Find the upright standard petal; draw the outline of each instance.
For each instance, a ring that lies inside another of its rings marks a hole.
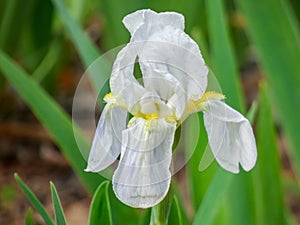
[[[119,52],[113,65],[112,71],[110,79],[110,88],[113,95],[121,102],[126,105],[129,111],[130,111],[133,106],[139,102],[141,98],[147,91],[136,79],[134,76],[134,64],[138,54],[138,50],[139,52],[142,45],[133,43],[129,43]]]
[[[139,53],[139,62],[143,75],[145,88],[155,88],[157,92],[162,92],[155,83],[158,79],[155,77],[159,77],[165,83],[169,82],[173,87],[172,91],[180,95],[180,91],[184,89],[187,99],[197,99],[201,97],[206,90],[208,69],[205,64],[199,49],[197,45],[189,36],[179,29],[175,29],[169,26],[164,28],[162,31],[154,31],[147,41],[144,42],[144,46]],[[145,26],[141,26],[135,34],[137,36],[139,32],[144,33],[146,28]]]
[[[171,12],[157,13],[149,9],[145,9],[143,10],[139,10],[128,15],[124,17],[123,22],[126,28],[128,29],[132,36],[133,36],[134,33],[141,25],[146,24],[150,24],[154,26],[164,27],[165,26],[171,26],[175,28],[183,30],[184,28],[184,17],[180,14],[175,12]],[[145,36],[149,35],[146,32]]]
[[[116,195],[122,202],[133,207],[140,208],[146,208],[154,206],[162,200],[166,195],[168,191],[171,179],[170,166],[172,158],[172,147],[176,125],[165,121],[164,119],[158,119],[146,120],[141,118],[137,118],[133,126],[123,131],[122,146],[121,159],[113,177],[113,188]]]
[[[122,130],[126,129],[127,111],[119,107],[115,107],[108,103],[103,110],[97,126],[89,156],[88,161],[87,167],[85,171],[90,172],[98,172],[106,168],[114,162],[119,155],[121,151],[121,142]]]
[[[206,110],[204,112],[204,122],[206,130],[208,134],[208,139],[213,153],[218,163],[225,169],[234,173],[239,173],[239,162],[245,171],[249,171],[254,167],[257,157],[257,152],[255,140],[252,128],[248,120],[238,112],[227,105],[224,102],[216,100],[208,100],[205,106]]]
[[[131,33],[131,43],[135,43],[140,42],[141,44],[139,55],[139,60],[144,79],[148,78],[144,83],[146,88],[156,86],[149,77],[154,76],[158,74],[167,81],[170,77],[169,75],[173,76],[179,81],[186,91],[189,98],[200,98],[206,89],[208,68],[206,67],[198,46],[184,31],[184,17],[180,14],[172,12],[158,13],[148,10],[141,10],[129,15],[124,18],[124,23]],[[175,88],[178,87],[173,81],[170,83],[174,84]],[[134,33],[132,31],[134,27]]]

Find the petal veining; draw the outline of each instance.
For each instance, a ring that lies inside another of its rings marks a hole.
[[[121,151],[121,136],[122,130],[124,130],[126,126],[127,113],[124,109],[110,105],[111,104],[106,104],[101,115],[97,126],[89,156],[88,161],[87,167],[85,171],[98,172],[106,168],[114,162],[119,155]]]
[[[218,163],[225,169],[234,173],[239,173],[239,162],[246,172],[247,171],[251,170],[255,164],[257,156],[257,152],[255,140],[252,128],[248,120],[238,112],[221,101],[213,100],[207,102],[207,110],[204,111],[204,122],[206,130],[208,134],[209,143],[213,153]]]
[[[113,177],[113,186],[116,196],[124,203],[131,206],[141,208],[146,208],[154,206],[164,198],[168,191],[171,179],[170,166],[172,158],[172,147],[176,125],[167,122],[163,119],[155,119],[148,121],[144,119],[138,118],[133,126],[123,131],[121,159]]]

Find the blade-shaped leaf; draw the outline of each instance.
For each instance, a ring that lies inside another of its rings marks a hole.
[[[221,204],[230,186],[230,184],[233,178],[233,175],[228,172],[224,171],[223,169],[219,168],[210,185],[195,216],[195,218],[192,224],[193,225],[208,225],[213,224],[213,222]]]
[[[221,0],[212,0],[206,2],[207,4],[208,20],[209,24],[208,28],[210,41],[212,50],[212,54],[211,58],[212,68],[214,70],[222,88],[223,92],[227,97],[226,102],[234,108],[242,112],[245,112],[245,108],[244,101],[238,74],[238,67],[235,59],[233,47],[229,35],[229,27],[227,23],[227,16],[225,8],[225,1]],[[251,174],[247,174],[242,171],[239,175],[234,177],[228,198],[228,202],[225,206],[230,208],[229,214],[233,214],[229,217],[231,225],[238,224],[250,225],[253,224],[254,211],[251,196],[253,196],[251,189],[252,184],[251,181]]]
[[[257,141],[259,156],[256,167],[253,172],[257,176],[254,176],[256,199],[256,206],[257,220],[259,224],[285,224],[284,211],[285,211],[282,188],[280,162],[279,151],[276,144],[276,138],[274,125],[272,119],[271,107],[267,96],[265,87],[261,85],[260,92],[260,101],[259,114],[257,124]]]
[[[108,225],[112,225],[112,221],[111,212],[110,202],[108,193],[109,181],[105,181],[100,184],[95,193],[92,200],[90,208],[89,223],[89,225],[96,225],[104,223]]]
[[[26,214],[25,219],[25,223],[23,224],[28,225],[34,225],[35,224],[34,221],[33,212],[31,208],[30,207]]]
[[[72,19],[67,9],[62,0],[52,0],[52,2],[58,11],[60,16],[61,16],[63,23],[65,23],[67,29],[70,34],[74,44],[75,44],[76,48],[81,56],[81,57],[86,68],[100,55],[98,51],[94,45],[88,37],[82,30],[78,24],[76,23],[74,19]]]
[[[85,173],[84,170],[86,163],[79,150],[74,136],[73,129],[70,118],[44,90],[30,77],[21,69],[16,64],[12,62],[10,58],[0,51],[0,69],[6,78],[15,88],[23,99],[30,107],[37,117],[50,133],[65,155],[77,174],[90,190],[91,191],[95,190],[103,178],[97,174]],[[79,141],[83,143],[86,147],[86,151],[88,150],[89,146],[83,135],[79,135],[81,131],[77,130],[78,133],[77,137],[81,137]]]
[[[292,155],[291,159],[295,161],[299,170],[300,168],[300,151],[298,151],[300,144],[299,132],[300,122],[299,118],[300,112],[300,94],[299,90],[300,82],[299,70],[300,48],[300,43],[299,26],[289,5],[289,1],[279,0],[250,1],[246,0],[237,0],[236,2],[242,11],[250,37],[256,49],[262,66],[265,72],[274,100],[277,105],[280,118],[288,139],[291,145]]]
[[[169,215],[168,224],[169,225],[177,224],[179,225],[183,225],[181,213],[180,206],[178,204],[178,200],[175,195],[171,206],[171,207]]]
[[[209,37],[210,41],[211,53],[210,58],[211,66],[222,88],[223,94],[227,97],[226,102],[233,107],[244,112],[244,101],[238,74],[238,69],[229,35],[229,31],[227,21],[226,12],[224,6],[223,0],[211,0],[206,2],[207,7],[208,21],[208,25]]]
[[[21,179],[17,174],[14,174],[15,179],[22,190],[29,201],[32,205],[38,212],[42,217],[47,225],[54,225],[54,223],[49,215],[41,203],[35,195],[27,186]]]
[[[52,196],[53,205],[55,218],[56,222],[57,225],[66,225],[66,222],[64,214],[59,197],[56,189],[53,183],[51,182],[50,181],[50,185]]]

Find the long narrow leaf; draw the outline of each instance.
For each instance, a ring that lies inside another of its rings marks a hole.
[[[52,0],[52,4],[53,3],[62,19],[62,21],[67,29],[73,42],[86,69],[101,55],[99,51],[80,26],[71,16],[63,2],[64,1],[58,0]],[[88,73],[91,79],[94,89],[96,93],[102,88],[103,82],[107,80],[109,76],[110,69],[104,60],[99,60]]]
[[[90,208],[89,225],[96,225],[101,224],[112,225],[111,209],[110,204],[108,192],[109,183],[108,181],[104,181],[99,186],[96,191],[93,197]]]
[[[33,212],[31,208],[30,207],[26,214],[25,219],[25,223],[23,224],[28,225],[34,225],[35,224],[34,221]]]
[[[223,0],[211,0],[206,2],[207,7],[208,19],[208,27],[210,43],[211,53],[210,59],[212,68],[222,88],[223,93],[227,96],[226,100],[228,104],[243,112],[245,111],[244,106],[244,101],[238,74],[238,69],[229,35],[229,31],[227,22],[226,13],[223,2]]]
[[[29,201],[32,205],[38,212],[42,217],[47,225],[54,225],[54,223],[49,215],[41,203],[38,199],[34,194],[21,179],[17,174],[14,174],[15,179],[22,190]]]
[[[50,185],[52,196],[53,205],[55,217],[56,223],[58,225],[66,225],[66,222],[64,214],[59,197],[56,189],[53,183],[51,182],[50,181]]]
[[[229,31],[225,7],[225,1],[221,0],[211,0],[207,2],[209,38],[211,43],[212,53],[211,59],[212,67],[220,83],[223,92],[227,97],[226,102],[231,106],[242,112],[245,112],[244,100],[238,75],[238,67],[235,58],[229,35]],[[252,194],[251,189],[252,184],[250,175],[245,173],[242,171],[238,176],[234,177],[230,192],[227,199],[226,206],[230,208],[230,224],[232,225],[236,224],[237,225],[241,224],[248,225],[252,224],[254,212],[251,199]]]
[[[168,222],[168,225],[171,225],[176,224],[181,225],[183,224],[182,219],[181,211],[180,210],[180,206],[178,205],[178,201],[176,197],[175,195],[171,206]]]
[[[230,186],[230,184],[233,178],[233,175],[227,172],[220,168],[214,177],[212,182],[202,201],[201,205],[195,216],[195,218],[192,224],[193,225],[208,225],[212,224],[218,211],[221,204]]]
[[[99,51],[91,40],[77,22],[71,16],[65,4],[60,0],[52,0],[52,4],[53,3],[70,35],[70,37],[77,50],[82,61],[85,67],[88,71],[88,74],[91,80],[91,83],[94,88],[95,93],[98,95],[105,82],[109,79],[110,71],[111,71],[110,64],[103,58],[98,59],[100,55]],[[90,66],[93,64],[92,68]],[[103,92],[101,96],[102,98]]]
[[[281,174],[280,164],[279,151],[276,145],[276,140],[274,124],[273,124],[270,104],[267,96],[265,87],[263,85],[260,89],[260,107],[257,125],[257,133],[258,137],[257,141],[259,156],[254,172],[255,176],[256,202],[256,210],[258,217],[258,224],[285,224],[284,211],[285,211],[284,204],[282,186],[280,178]]]
[[[76,48],[81,56],[83,61],[86,68],[100,55],[93,43],[91,41],[86,34],[86,33],[82,32],[82,30],[78,24],[76,23],[74,19],[72,19],[67,9],[62,0],[52,0],[52,2],[58,11],[60,16],[61,16],[63,23],[65,23],[67,29],[70,34],[74,44],[75,44]]]
[[[247,1],[249,0],[238,0],[236,1],[242,12],[247,26],[247,30],[256,49],[263,68],[265,70],[267,79],[276,104],[278,105],[278,111],[282,124],[292,148],[292,158],[296,163],[299,170],[300,168],[300,151],[298,151],[300,144],[299,132],[300,123],[299,119],[300,111],[300,94],[299,90],[300,82],[299,70],[300,46],[299,27],[292,11],[287,1],[281,0]]]
[[[86,163],[79,150],[75,139],[71,122],[68,116],[57,104],[38,84],[13,62],[10,58],[0,51],[0,71],[2,71],[7,80],[13,85],[23,99],[31,108],[37,117],[50,133],[65,155],[77,174],[86,185],[90,191],[94,191],[103,178],[97,174],[85,173],[84,170]],[[86,151],[88,150],[89,146],[83,135],[81,135],[81,140],[77,140],[86,145]],[[80,133],[79,129],[78,132],[77,137]]]

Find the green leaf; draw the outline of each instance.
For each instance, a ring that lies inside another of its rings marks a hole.
[[[26,185],[16,173],[14,175],[15,179],[22,190],[29,201],[32,205],[38,212],[42,217],[47,225],[54,225],[54,223],[49,215],[41,203],[38,199],[34,194]]]
[[[32,1],[27,1],[27,2],[15,0],[8,0],[7,2],[6,0],[5,10],[2,17],[0,21],[0,34],[1,32],[0,41],[0,49],[11,53],[16,47],[19,40],[23,25],[23,24],[26,20],[28,21],[26,16],[28,16],[27,14],[32,4]],[[1,1],[1,8],[4,7],[3,1]]]
[[[26,214],[25,219],[25,225],[32,225],[36,224],[34,222],[34,217],[33,212],[31,208],[30,207]]]
[[[256,176],[254,176],[256,199],[256,206],[255,206],[258,224],[285,224],[285,211],[282,187],[280,161],[279,150],[276,143],[277,143],[274,125],[272,119],[271,107],[267,95],[265,86],[262,85],[260,89],[260,101],[259,114],[257,124],[257,142],[259,158],[258,159],[254,171],[253,171]]]
[[[174,186],[173,181],[171,184],[168,192],[164,199],[156,205],[151,208],[151,214],[150,225],[166,225],[168,222],[170,211],[172,204],[174,196]]]
[[[300,113],[300,94],[299,90],[300,82],[299,70],[300,48],[300,42],[299,27],[288,1],[282,0],[269,0],[259,1],[237,0],[236,2],[242,11],[249,35],[257,51],[261,65],[265,72],[265,75],[268,81],[271,93],[277,106],[283,128],[287,135],[288,140],[291,145],[292,154],[291,159],[294,160],[299,172],[300,166],[300,151],[298,150],[300,145],[299,131],[300,123],[299,117]]]
[[[231,106],[239,110],[245,111],[243,95],[239,79],[238,68],[235,58],[233,49],[229,35],[229,31],[227,21],[227,17],[224,5],[222,0],[211,0],[206,2],[207,7],[208,21],[208,26],[211,54],[210,58],[211,66],[222,88],[223,93],[227,97],[226,102]]]
[[[92,67],[88,71],[88,75],[90,76],[95,93],[98,93],[101,89],[104,83],[108,80],[111,70],[110,63],[106,63],[105,59],[97,60],[100,55],[99,51],[84,31],[80,26],[71,16],[62,0],[52,0],[52,1],[70,35],[72,41],[75,46],[84,65],[86,69],[94,63]]]
[[[171,206],[168,222],[168,225],[178,224],[179,225],[183,225],[182,220],[181,212],[180,207],[178,204],[178,200],[175,195]]]
[[[99,52],[98,52],[96,47],[91,41],[87,35],[80,27],[76,22],[74,19],[72,19],[67,9],[62,0],[52,0],[52,2],[58,11],[58,12],[61,17],[63,22],[66,26],[67,29],[70,34],[74,44],[75,44],[76,48],[81,56],[81,57],[86,68],[96,59],[100,56]]]
[[[53,205],[55,217],[56,223],[58,225],[66,225],[66,222],[64,214],[59,197],[56,189],[53,183],[51,182],[50,181],[50,185],[52,196]]]
[[[208,225],[213,224],[213,222],[221,204],[225,197],[226,193],[227,193],[230,186],[230,184],[233,178],[233,175],[220,168],[219,168],[210,185],[196,214],[193,222],[192,225]]]
[[[23,99],[30,107],[40,121],[50,133],[72,166],[76,173],[90,191],[94,191],[103,179],[99,174],[85,173],[84,170],[86,163],[79,150],[76,141],[79,141],[85,147],[85,151],[88,151],[89,145],[83,135],[78,129],[76,130],[78,139],[75,140],[73,129],[70,118],[46,92],[30,77],[21,69],[16,64],[12,62],[10,58],[0,51],[0,69],[6,78],[15,88]]]
[[[226,102],[232,107],[243,113],[245,112],[245,105],[239,79],[238,66],[235,59],[233,47],[229,35],[229,27],[227,23],[227,17],[225,7],[225,1],[221,0],[212,0],[207,2],[208,20],[209,24],[208,28],[212,54],[211,59],[212,68],[216,75],[226,97]],[[252,185],[251,175],[242,171],[239,175],[234,177],[232,185],[228,197],[226,207],[230,208],[229,213],[230,224],[233,225],[246,224],[250,225],[253,224],[254,210],[253,211],[252,196],[253,194],[251,189]]]
[[[112,222],[111,211],[110,202],[108,194],[109,181],[105,181],[100,184],[95,193],[92,200],[90,208],[89,223],[89,225],[97,225],[104,222],[105,220],[105,224],[110,225],[114,224]]]
[[[51,71],[55,65],[57,59],[61,53],[61,46],[58,40],[54,40],[51,44],[48,51],[45,55],[43,59],[36,69],[32,75],[32,76],[36,81],[40,83],[47,75],[49,75]]]

